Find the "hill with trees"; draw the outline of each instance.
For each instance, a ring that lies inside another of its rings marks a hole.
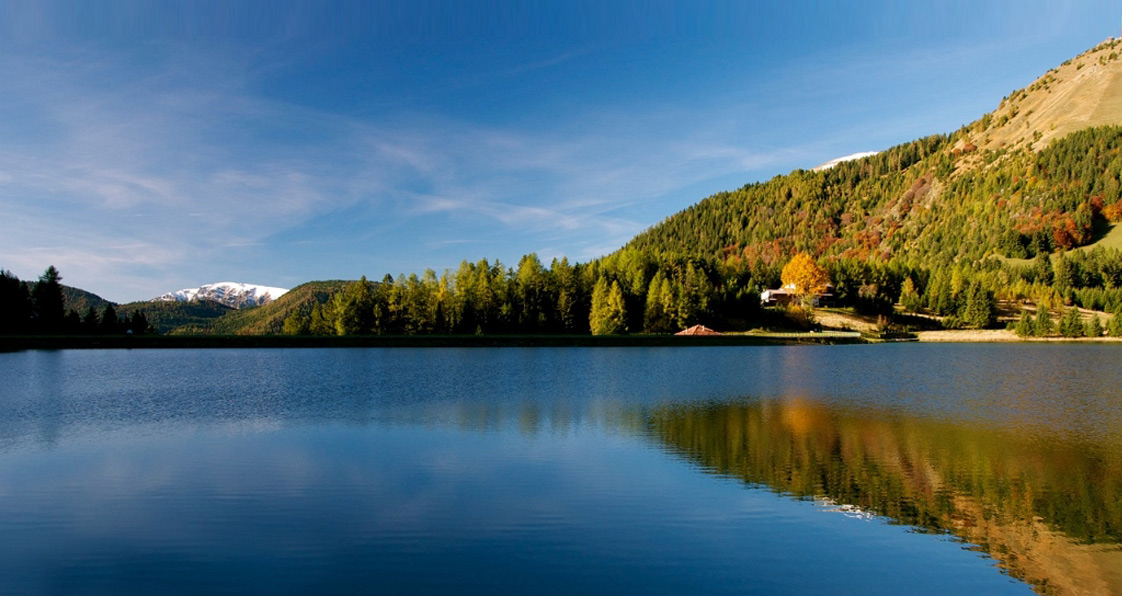
[[[232,307],[210,300],[197,300],[186,302],[160,301],[145,301],[126,303],[118,308],[118,315],[131,316],[137,313],[142,313],[158,333],[166,334],[188,329],[197,330],[204,330],[215,320],[237,310]]]
[[[759,291],[779,286],[784,268],[797,256],[798,270],[814,272],[814,288],[830,283],[835,304],[892,320],[977,329],[997,325],[998,304],[1014,311],[1028,307],[1017,327],[1038,336],[1059,333],[1059,314],[1069,317],[1063,332],[1075,333],[1074,308],[1117,313],[1122,304],[1122,204],[1122,79],[1121,40],[1111,40],[1058,67],[1003,100],[996,111],[954,132],[929,136],[869,156],[814,171],[802,170],[711,196],[645,231],[615,253],[585,264],[553,259],[547,268],[533,253],[511,268],[497,261],[463,262],[457,270],[385,277],[379,282],[310,281],[263,307],[223,312],[202,304],[180,308],[139,302],[121,309],[130,316],[143,314],[163,332],[230,334],[324,334],[667,333],[697,324],[724,330],[815,324],[803,308],[760,309]],[[49,280],[1,294],[0,310],[17,313],[7,326],[54,332],[84,320],[80,315],[58,315],[51,288]],[[1122,335],[1122,317],[1107,317],[1105,325],[1096,316],[1083,327],[1086,332]]]

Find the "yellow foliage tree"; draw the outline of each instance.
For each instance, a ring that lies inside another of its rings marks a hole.
[[[816,296],[825,292],[830,281],[828,274],[808,255],[804,253],[798,253],[783,268],[781,274],[781,281],[785,287],[791,286],[794,292],[804,304],[810,301]]]

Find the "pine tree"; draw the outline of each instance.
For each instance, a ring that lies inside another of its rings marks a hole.
[[[62,330],[63,333],[74,334],[81,332],[82,328],[82,324],[81,317],[77,311],[72,310],[68,310],[64,319]]]
[[[1061,252],[1056,258],[1054,266],[1054,274],[1053,287],[1062,297],[1067,298],[1076,284],[1074,267],[1069,259]]]
[[[336,295],[335,300],[336,317],[334,322],[336,334],[341,335],[367,334],[372,333],[374,325],[373,298],[369,283],[363,275],[360,280],[351,284],[343,293]]]
[[[1084,336],[1094,338],[1103,336],[1104,330],[1101,321],[1097,315],[1093,315],[1084,325]]]
[[[1042,251],[1037,253],[1033,265],[1033,271],[1036,281],[1044,285],[1051,285],[1053,281],[1053,275],[1054,273],[1051,259],[1047,252]]]
[[[119,332],[119,321],[115,310],[112,304],[107,304],[101,316],[101,320],[100,324],[99,333],[109,335],[115,334]]]
[[[96,334],[100,324],[100,319],[94,307],[90,306],[88,309],[86,314],[82,321],[82,325],[83,333],[90,334]]]
[[[62,292],[61,283],[62,278],[57,270],[52,264],[44,273],[34,287],[32,295],[37,322],[37,326],[42,333],[57,333],[62,330],[65,313],[65,300]]]
[[[992,325],[996,321],[994,303],[992,295],[984,288],[980,282],[972,282],[965,291],[966,296],[961,317],[968,326],[979,329],[983,329]]]
[[[138,310],[133,313],[128,322],[128,328],[132,333],[137,335],[149,333],[152,329],[150,324],[146,316],[143,311]]]
[[[313,308],[309,317],[309,332],[314,335],[332,335],[336,333],[334,320],[326,310],[324,305],[316,304]]]
[[[1046,337],[1051,335],[1054,330],[1053,324],[1049,310],[1043,304],[1037,304],[1037,315],[1034,324],[1034,334],[1038,337]]]
[[[1031,316],[1027,310],[1022,310],[1019,318],[1014,328],[1016,333],[1020,337],[1029,337],[1035,334],[1034,325]]]
[[[1122,337],[1122,316],[1116,313],[1107,321],[1107,333],[1112,337]]]
[[[0,334],[7,334],[26,333],[29,329],[33,312],[31,299],[26,285],[10,272],[5,270],[0,270]]]
[[[1059,327],[1060,333],[1063,337],[1072,338],[1082,337],[1084,333],[1084,327],[1079,312],[1074,306],[1066,310],[1061,318]]]

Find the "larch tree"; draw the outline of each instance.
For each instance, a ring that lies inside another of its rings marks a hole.
[[[590,316],[590,330],[593,335],[605,335],[622,333],[626,331],[625,319],[626,315],[622,291],[618,283],[614,280],[609,287],[606,277],[600,277],[594,286]]]
[[[812,300],[815,296],[825,292],[830,281],[829,275],[807,253],[798,253],[782,268],[781,279],[784,287],[791,286],[794,292],[801,302],[805,304]]]

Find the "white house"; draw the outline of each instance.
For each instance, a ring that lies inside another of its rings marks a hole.
[[[797,301],[798,299],[794,284],[786,284],[781,288],[764,290],[760,296],[762,306],[768,306],[786,305]],[[831,284],[827,284],[825,292],[814,296],[811,303],[812,307],[826,306],[832,304],[834,297],[833,291],[835,287]]]

